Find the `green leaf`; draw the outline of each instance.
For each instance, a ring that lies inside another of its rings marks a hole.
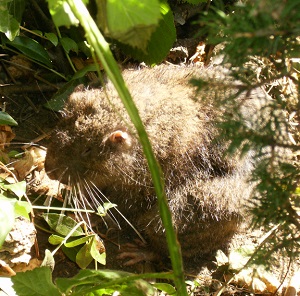
[[[154,283],[153,286],[162,291],[167,293],[169,295],[176,295],[176,290],[172,285],[165,283]]]
[[[106,264],[106,253],[104,252],[100,254],[99,249],[99,244],[102,244],[102,240],[101,242],[97,241],[100,239],[95,235],[92,240],[90,252],[91,252],[91,255],[94,259],[95,260],[101,264],[104,265]]]
[[[0,125],[6,125],[17,126],[18,124],[8,113],[1,111],[0,112]]]
[[[238,270],[244,267],[244,266],[248,261],[251,256],[255,251],[255,246],[253,245],[244,245],[232,251],[231,251],[229,255],[229,269],[232,270]]]
[[[64,253],[71,261],[76,262],[76,257],[78,252],[80,251],[81,247],[82,246],[77,246],[72,248],[68,248],[64,245],[62,245],[61,248]]]
[[[4,0],[0,2],[0,32],[1,32],[5,33],[6,37],[11,41],[19,34],[19,27],[22,15],[24,10],[25,4],[24,0]]]
[[[5,240],[7,235],[13,227],[15,219],[14,211],[14,207],[12,203],[6,198],[0,197],[0,247],[1,247]]]
[[[47,266],[48,267],[53,271],[55,266],[55,261],[53,256],[51,252],[47,249],[45,251],[45,256],[41,265],[41,267]]]
[[[31,206],[28,202],[24,201],[16,201],[15,204],[15,217],[17,217],[21,216],[29,220],[30,219],[29,214],[31,211]]]
[[[159,23],[159,25],[156,30],[152,35],[147,47],[146,52],[136,48],[134,48],[124,44],[120,44],[120,46],[126,54],[146,63],[149,65],[158,64],[163,61],[169,52],[176,39],[176,32],[174,24],[174,20],[172,11],[166,3],[161,3],[161,11],[163,18]]]
[[[76,262],[80,268],[85,269],[93,260],[93,258],[91,254],[91,246],[92,242],[85,244],[80,250],[77,254],[76,257]]]
[[[82,237],[78,239],[67,240],[69,241],[65,243],[65,245],[67,248],[71,248],[76,246],[81,245],[85,243],[91,239],[94,235],[87,235],[89,236]]]
[[[109,202],[105,202],[105,203],[102,204],[104,205],[99,205],[99,207],[97,209],[97,214],[101,216],[105,216],[106,215],[108,210],[112,208],[117,207],[117,204],[114,204]]]
[[[58,44],[58,38],[56,34],[52,33],[46,33],[44,34],[47,39],[55,46],[59,45]]]
[[[18,273],[12,277],[13,287],[16,292],[18,296],[50,296],[48,295],[55,296],[61,296],[61,294],[52,281],[51,271],[49,267],[39,267],[41,268],[36,268],[30,271],[22,272]]]
[[[78,79],[84,77],[87,73],[91,72],[95,72],[97,71],[99,66],[98,66],[94,63],[92,64],[90,64],[81,69],[75,73],[72,79],[73,80]]]
[[[47,51],[36,41],[35,40],[25,36],[18,36],[12,41],[6,41],[7,44],[16,48],[26,56],[29,58],[39,62],[45,65],[50,68],[52,68],[52,64],[49,56]]]
[[[78,224],[76,221],[69,217],[61,214],[49,213],[47,214],[43,214],[43,216],[46,222],[47,222],[51,229],[55,230],[57,232],[62,235],[67,235],[75,228],[77,228],[73,233],[72,236],[79,236],[84,235],[84,233],[81,227],[78,228]]]
[[[80,267],[84,269],[85,268],[91,263],[93,259],[100,263],[101,264],[105,265],[106,263],[106,254],[104,251],[101,255],[98,250],[102,248],[98,245],[103,243],[100,241],[99,243],[98,239],[100,239],[95,235],[87,237],[86,237],[81,241],[86,242],[86,243],[79,251],[76,256],[76,262]],[[80,241],[78,239],[75,246],[77,246]],[[71,246],[70,243],[69,246]]]
[[[119,1],[111,0],[98,0],[99,9],[97,18],[100,26],[102,28],[106,35],[117,40],[122,43],[145,50],[147,46],[148,41],[155,30],[161,17],[159,1],[155,0],[117,0]]]
[[[64,237],[54,234],[53,234],[48,238],[48,242],[53,245],[59,245],[64,239]]]
[[[4,189],[12,191],[18,198],[20,198],[24,196],[26,192],[26,181],[22,181],[20,182],[9,184],[3,184],[2,186]]]
[[[50,13],[54,22],[57,27],[62,26],[70,27],[71,25],[75,25],[75,26],[79,24],[79,22],[72,12],[70,8],[70,7],[66,1],[48,0],[47,0]],[[87,2],[88,4],[88,0],[83,0],[82,2],[86,4]]]
[[[57,27],[62,26],[70,27],[72,25],[77,25],[80,23],[71,11],[69,6],[66,1],[48,0],[48,4],[50,13],[54,22],[54,23]]]
[[[132,296],[145,295],[149,296],[154,295],[154,290],[149,283],[143,280],[135,279],[128,280],[128,277],[132,276],[133,274],[126,272],[121,271],[105,270],[80,270],[78,274],[72,278],[57,278],[56,283],[61,292],[67,295],[72,295],[69,293],[77,293],[81,295],[112,295],[111,291],[119,291],[124,296]],[[86,294],[87,291],[91,294]],[[93,292],[90,291],[94,288]]]
[[[85,77],[81,77],[77,79],[71,80],[58,90],[58,91],[45,105],[45,107],[54,111],[58,111],[62,110],[65,103],[65,102],[69,96],[74,90],[74,88],[80,84],[84,84],[86,82],[86,78]]]
[[[68,53],[72,50],[73,51],[77,54],[78,54],[78,46],[76,42],[72,39],[67,37],[62,37],[64,38],[60,38],[60,42],[64,49],[66,53]]]

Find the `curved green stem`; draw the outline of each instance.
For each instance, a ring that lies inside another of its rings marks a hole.
[[[105,71],[117,90],[122,101],[136,129],[146,157],[151,174],[157,197],[161,217],[166,230],[166,236],[171,260],[174,273],[174,280],[178,295],[185,296],[188,296],[185,283],[180,247],[172,223],[172,219],[164,189],[163,173],[155,157],[148,137],[137,109],[126,86],[117,64],[111,52],[108,44],[101,33],[85,6],[81,0],[67,0],[68,3],[72,11],[79,21],[86,33],[86,37],[89,43],[93,48],[97,56],[101,62]]]

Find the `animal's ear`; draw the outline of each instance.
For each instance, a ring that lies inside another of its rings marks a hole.
[[[116,144],[122,144],[128,147],[128,148],[131,147],[132,143],[131,137],[128,133],[128,132],[120,130],[116,130],[110,134],[108,138],[111,143]]]
[[[81,92],[85,90],[85,88],[84,84],[80,84],[78,85],[74,88],[73,92]]]

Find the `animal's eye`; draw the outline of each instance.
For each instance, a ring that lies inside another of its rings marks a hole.
[[[87,147],[82,151],[81,155],[82,157],[86,157],[90,155],[91,151],[91,147]]]

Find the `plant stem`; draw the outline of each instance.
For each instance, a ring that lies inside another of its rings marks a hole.
[[[172,223],[172,219],[164,189],[163,174],[159,165],[155,157],[148,137],[137,109],[126,86],[117,64],[111,52],[108,44],[101,33],[85,6],[81,0],[67,0],[67,2],[75,16],[76,16],[85,30],[87,39],[89,43],[93,48],[97,56],[101,62],[105,71],[117,90],[122,101],[136,129],[146,157],[151,174],[157,197],[160,213],[166,232],[166,236],[172,265],[174,272],[174,280],[178,295],[187,296],[187,293],[184,276],[180,248]]]

